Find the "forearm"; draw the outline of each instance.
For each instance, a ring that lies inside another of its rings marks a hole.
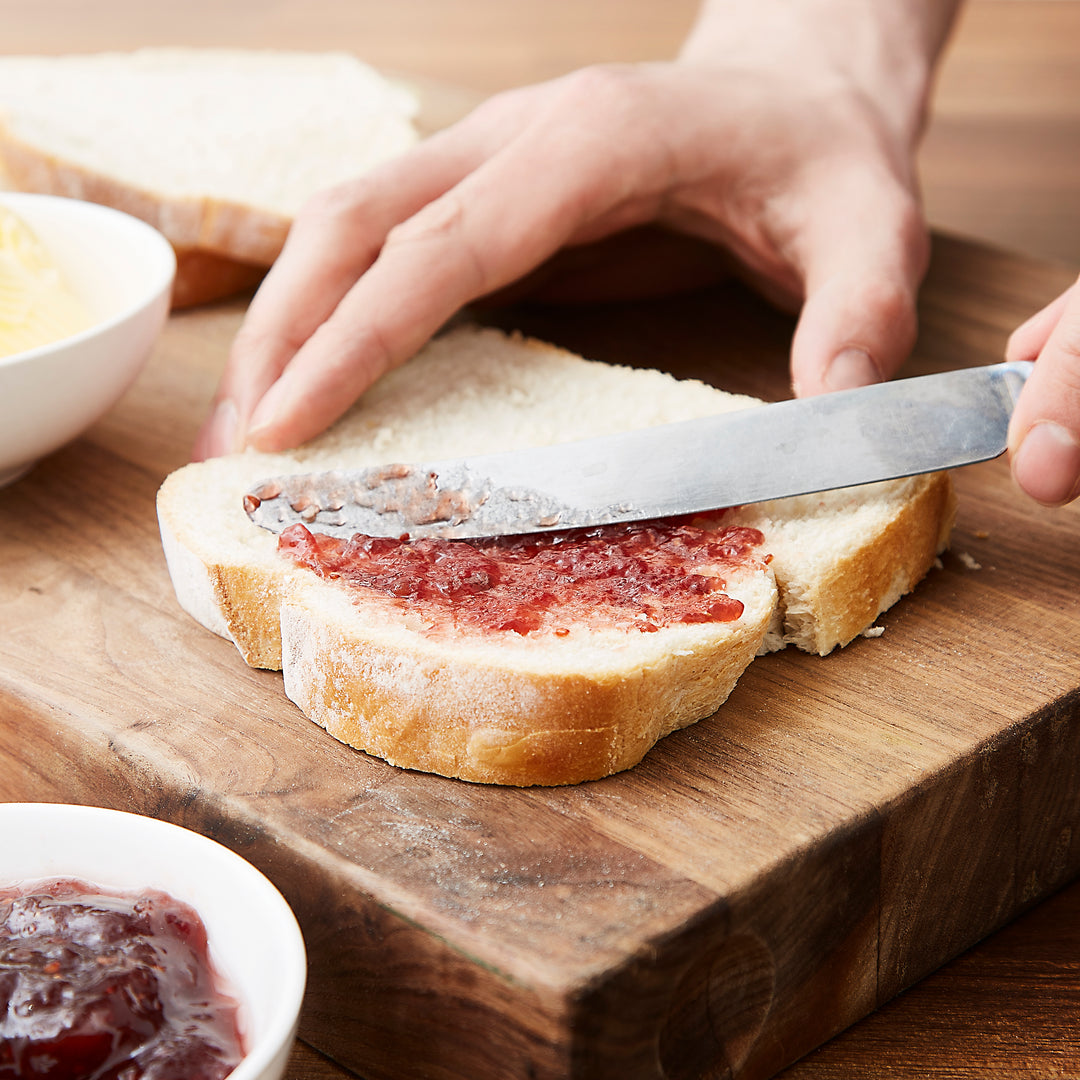
[[[706,65],[718,57],[727,65],[734,59],[750,73],[781,64],[792,70],[803,69],[825,95],[831,86],[858,87],[904,143],[913,149],[923,131],[936,64],[943,50],[962,0],[752,0],[704,0],[699,16],[680,54],[680,60]]]

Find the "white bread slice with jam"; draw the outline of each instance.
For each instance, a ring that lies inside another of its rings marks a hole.
[[[173,306],[182,307],[223,297],[254,284],[277,257],[296,212],[314,192],[356,177],[416,143],[417,95],[347,54],[204,48],[150,48],[133,51],[51,57],[0,56],[0,176],[14,189],[84,199],[109,205],[150,222],[170,240],[179,256]]]
[[[536,630],[480,628],[453,607],[437,609],[324,578],[278,552],[278,537],[252,524],[243,509],[243,495],[267,476],[392,462],[434,460],[560,442],[754,406],[759,402],[655,371],[593,363],[546,344],[465,326],[437,338],[407,364],[382,378],[332,430],[293,452],[278,454],[247,452],[186,466],[167,478],[157,497],[162,540],[178,600],[203,625],[234,642],[249,665],[283,669],[286,692],[305,714],[343,741],[397,765],[480,782],[552,786],[597,778],[635,765],[658,739],[719,709],[755,654],[791,643],[821,654],[854,638],[923,577],[947,542],[954,509],[950,480],[941,474],[735,510],[694,524],[724,537],[759,529],[762,541],[741,555],[694,572],[719,576],[741,609],[723,621],[664,621],[642,628],[640,615],[611,617],[606,607],[584,615],[572,602],[564,619],[558,610]]]

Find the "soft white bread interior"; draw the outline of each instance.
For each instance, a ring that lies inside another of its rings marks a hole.
[[[362,174],[417,142],[414,119],[418,106],[417,95],[347,54],[259,50],[158,48],[127,52],[50,57],[12,56],[0,58],[0,166],[10,187],[102,202],[144,219],[162,231],[179,253],[175,306],[212,299],[251,283],[276,258],[295,213],[312,193]]]
[[[567,636],[530,634],[431,635],[399,606],[350,594],[278,555],[276,537],[250,523],[242,507],[243,494],[268,475],[399,461],[431,460],[558,442],[754,406],[759,402],[661,373],[590,362],[537,342],[465,326],[436,339],[408,364],[382,378],[332,430],[296,451],[273,455],[249,452],[186,466],[167,478],[157,497],[162,540],[178,600],[203,625],[234,642],[249,665],[284,669],[286,691],[305,713],[342,740],[397,764],[472,780],[523,785],[571,783],[633,766],[662,735],[715,712],[755,653],[791,642],[820,653],[852,639],[925,574],[948,537],[953,505],[949,479],[943,474],[741,510],[725,516],[721,524],[749,524],[765,533],[761,554],[775,554],[770,566],[750,565],[728,577],[729,592],[745,605],[737,622],[668,626],[653,634],[576,625]]]

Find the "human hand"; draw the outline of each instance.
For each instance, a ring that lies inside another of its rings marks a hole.
[[[1006,349],[1006,359],[1036,361],[1035,366],[1019,398],[1009,428],[1009,448],[1014,479],[1025,492],[1040,503],[1052,506],[1064,505],[1080,496],[1080,281],[1012,333]]]
[[[555,81],[495,96],[462,122],[367,176],[319,196],[299,215],[278,261],[254,299],[228,360],[212,414],[196,441],[195,456],[204,457],[248,446],[271,451],[296,445],[328,427],[382,373],[411,356],[456,310],[527,275],[555,253],[650,221],[726,247],[769,297],[802,310],[792,348],[792,377],[799,394],[886,379],[905,358],[915,337],[915,297],[929,250],[912,165],[931,62],[922,44],[905,53],[902,35],[880,12],[902,19],[919,6],[906,0],[872,5],[745,3],[718,0],[676,63],[592,67]],[[823,19],[818,6],[835,11],[836,19]]]

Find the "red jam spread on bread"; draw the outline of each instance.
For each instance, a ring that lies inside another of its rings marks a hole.
[[[224,1080],[244,1056],[237,1020],[238,1004],[219,987],[209,959],[205,929],[196,911],[163,893],[113,894],[76,880],[56,879],[0,890],[0,1078],[46,1080]]]
[[[451,625],[457,630],[568,633],[571,624],[606,625],[651,632],[672,624],[733,622],[742,615],[743,603],[725,592],[724,574],[738,568],[763,566],[769,559],[754,552],[764,539],[758,530],[742,527],[708,528],[682,520],[673,519],[542,534],[472,540],[374,538],[358,534],[347,540],[310,532],[302,523],[289,527],[279,536],[279,552],[324,577],[356,589],[371,590],[421,612],[434,627]]]

